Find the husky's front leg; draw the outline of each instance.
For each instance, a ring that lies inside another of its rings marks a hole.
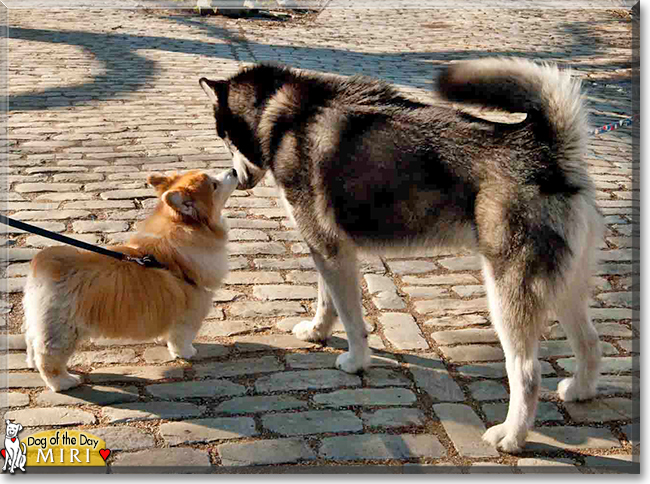
[[[356,373],[369,367],[371,358],[368,343],[368,333],[362,317],[361,298],[355,251],[350,248],[340,248],[334,256],[326,257],[312,250],[313,259],[318,270],[334,303],[335,308],[344,327],[347,335],[349,346],[349,351],[339,356],[336,362],[337,368],[349,373]]]
[[[318,286],[319,290],[316,314],[313,320],[309,321],[302,321],[293,328],[292,333],[299,339],[306,341],[324,341],[328,339],[332,332],[336,314],[336,310],[323,276],[319,274],[319,279]]]

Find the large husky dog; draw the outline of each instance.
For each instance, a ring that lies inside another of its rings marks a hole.
[[[368,367],[370,359],[366,328],[363,321],[356,263],[356,250],[439,245],[473,247],[481,254],[491,317],[504,350],[510,389],[510,406],[505,423],[490,428],[483,438],[502,450],[516,452],[524,446],[528,428],[533,424],[540,385],[538,338],[551,310],[561,322],[579,361],[575,375],[559,384],[559,396],[566,401],[587,399],[595,396],[600,356],[598,335],[588,318],[589,268],[594,250],[602,234],[602,220],[595,203],[594,188],[583,162],[587,130],[579,83],[555,67],[514,59],[484,59],[450,65],[438,78],[438,91],[448,100],[528,114],[525,120],[516,124],[501,124],[480,119],[443,105],[424,104],[404,97],[383,82],[357,77],[347,79],[302,73],[286,68],[261,64],[244,70],[226,81],[199,80],[213,103],[217,133],[232,151],[241,189],[252,188],[270,169],[293,219],[310,248],[319,274],[319,298],[315,319],[297,324],[293,333],[302,340],[324,340],[330,335],[337,312],[349,337],[349,352],[338,357],[336,366],[350,374]]]

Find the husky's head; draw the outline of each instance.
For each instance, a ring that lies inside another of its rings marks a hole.
[[[280,86],[284,84],[291,75],[289,70],[281,67],[268,65],[260,65],[244,70],[227,80],[213,80],[202,78],[198,82],[213,104],[217,135],[222,138],[232,155],[234,168],[238,171],[239,189],[248,189],[254,187],[263,177],[269,166],[268,145],[270,136],[260,136],[259,128],[269,100]]]

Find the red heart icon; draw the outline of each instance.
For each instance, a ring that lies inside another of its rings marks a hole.
[[[16,437],[12,438],[11,439],[13,443],[14,441],[15,443]]]
[[[4,448],[0,450],[0,455],[1,453],[2,457],[6,459],[6,451]]]
[[[111,450],[107,449],[100,449],[99,452],[102,458],[103,458],[105,462],[110,455],[111,453]]]

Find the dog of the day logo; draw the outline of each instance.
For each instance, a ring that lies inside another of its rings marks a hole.
[[[26,473],[25,466],[57,466],[66,467],[105,466],[111,451],[107,449],[103,440],[83,430],[65,429],[52,430],[39,432],[28,436],[21,441],[17,434],[23,429],[21,424],[11,422],[7,419],[4,447],[0,452],[5,461],[2,471],[14,473],[17,468]]]

